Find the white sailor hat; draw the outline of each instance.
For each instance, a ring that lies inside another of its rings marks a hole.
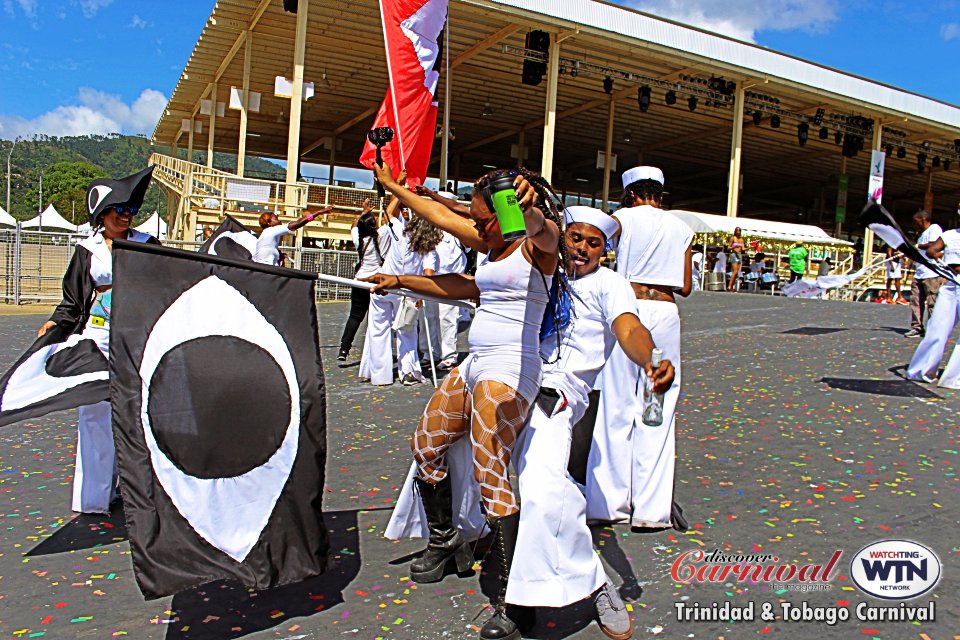
[[[617,221],[611,216],[598,209],[586,206],[569,206],[564,211],[565,224],[582,223],[592,225],[601,231],[607,239],[616,234],[619,228]]]
[[[630,169],[623,173],[622,178],[623,187],[625,188],[634,183],[643,180],[652,180],[658,182],[662,185],[664,184],[664,176],[662,170],[653,166],[639,166]]]

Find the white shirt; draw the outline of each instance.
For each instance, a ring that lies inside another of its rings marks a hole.
[[[700,251],[692,253],[691,258],[692,266],[694,270],[699,271],[702,265],[703,255]]]
[[[381,257],[377,252],[377,245],[370,236],[363,240],[362,256],[359,268],[355,276],[358,279],[371,276],[379,272],[381,265]],[[356,226],[351,229],[351,238],[355,246],[360,247],[359,231]]]
[[[719,273],[725,273],[726,271],[727,258],[725,252],[720,251],[716,254],[717,260],[712,271]]]
[[[945,246],[942,261],[949,265],[960,265],[960,229],[954,229],[942,233],[942,238]]]
[[[614,215],[622,227],[617,248],[617,271],[629,281],[651,285],[664,285],[680,289],[684,286],[685,252],[693,237],[693,232],[687,225],[670,213],[649,205],[644,205],[636,207],[621,208]]]
[[[544,364],[543,386],[559,389],[576,408],[586,407],[588,400],[587,395],[593,388],[599,373],[603,367],[616,343],[616,339],[612,332],[612,324],[620,316],[627,313],[636,315],[636,298],[630,285],[623,277],[607,268],[601,267],[592,273],[576,279],[570,278],[570,286],[575,294],[572,299],[574,306],[570,324],[564,329],[560,350],[560,357],[556,362]],[[550,349],[550,342],[554,341],[553,352],[557,351],[553,337],[543,343],[544,350]]]
[[[932,242],[940,238],[943,233],[942,228],[937,224],[931,224],[928,228],[921,233],[917,240],[918,245]],[[938,274],[920,263],[916,265],[915,279],[925,279],[938,277]]]
[[[282,236],[295,233],[290,230],[288,225],[283,223],[263,229],[257,241],[255,254],[253,260],[258,263],[276,266],[280,265],[280,256],[278,246]]]
[[[404,232],[406,222],[402,215],[392,218],[388,224],[381,227],[380,238],[389,237],[390,241],[389,249],[384,257],[384,263],[380,269],[380,273],[391,275],[400,275],[408,273],[404,268],[405,256],[410,253],[409,238]]]
[[[465,247],[454,236],[443,230],[443,238],[439,245],[435,248],[439,258],[439,266],[437,274],[464,273],[466,269],[467,259]]]

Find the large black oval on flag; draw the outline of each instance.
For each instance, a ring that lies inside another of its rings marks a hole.
[[[264,464],[280,448],[289,420],[290,396],[286,380],[277,362],[261,347],[232,336],[209,336],[182,343],[168,351],[161,359],[151,382],[147,411],[150,418],[150,425],[160,449],[184,473],[197,478],[225,478],[238,476]],[[202,446],[211,440],[220,444],[216,447]]]

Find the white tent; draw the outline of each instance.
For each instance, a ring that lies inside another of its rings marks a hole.
[[[51,203],[41,214],[23,223],[21,227],[26,229],[37,228],[44,230],[60,230],[76,232],[77,226],[70,223],[62,217]]]
[[[745,238],[786,242],[802,241],[807,244],[840,247],[850,247],[853,243],[834,238],[817,226],[738,217],[732,217],[680,210],[669,210],[670,213],[685,223],[697,234],[718,234],[730,236],[738,226]]]
[[[17,223],[16,219],[7,212],[0,206],[0,225],[7,226],[16,227]]]
[[[85,222],[82,224],[77,226],[77,232],[89,235],[91,234],[92,230],[89,222]]]
[[[166,239],[167,228],[167,224],[159,215],[157,211],[153,211],[155,212],[143,223],[135,228],[135,230],[152,235],[161,241]]]

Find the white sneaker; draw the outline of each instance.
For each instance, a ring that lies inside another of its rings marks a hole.
[[[436,367],[438,371],[448,371],[452,369],[457,366],[456,358],[451,357],[443,360],[437,363]]]
[[[619,594],[613,584],[609,580],[594,594],[594,603],[597,614],[597,620],[601,630],[605,635],[616,640],[626,640],[632,636],[633,623]]]

